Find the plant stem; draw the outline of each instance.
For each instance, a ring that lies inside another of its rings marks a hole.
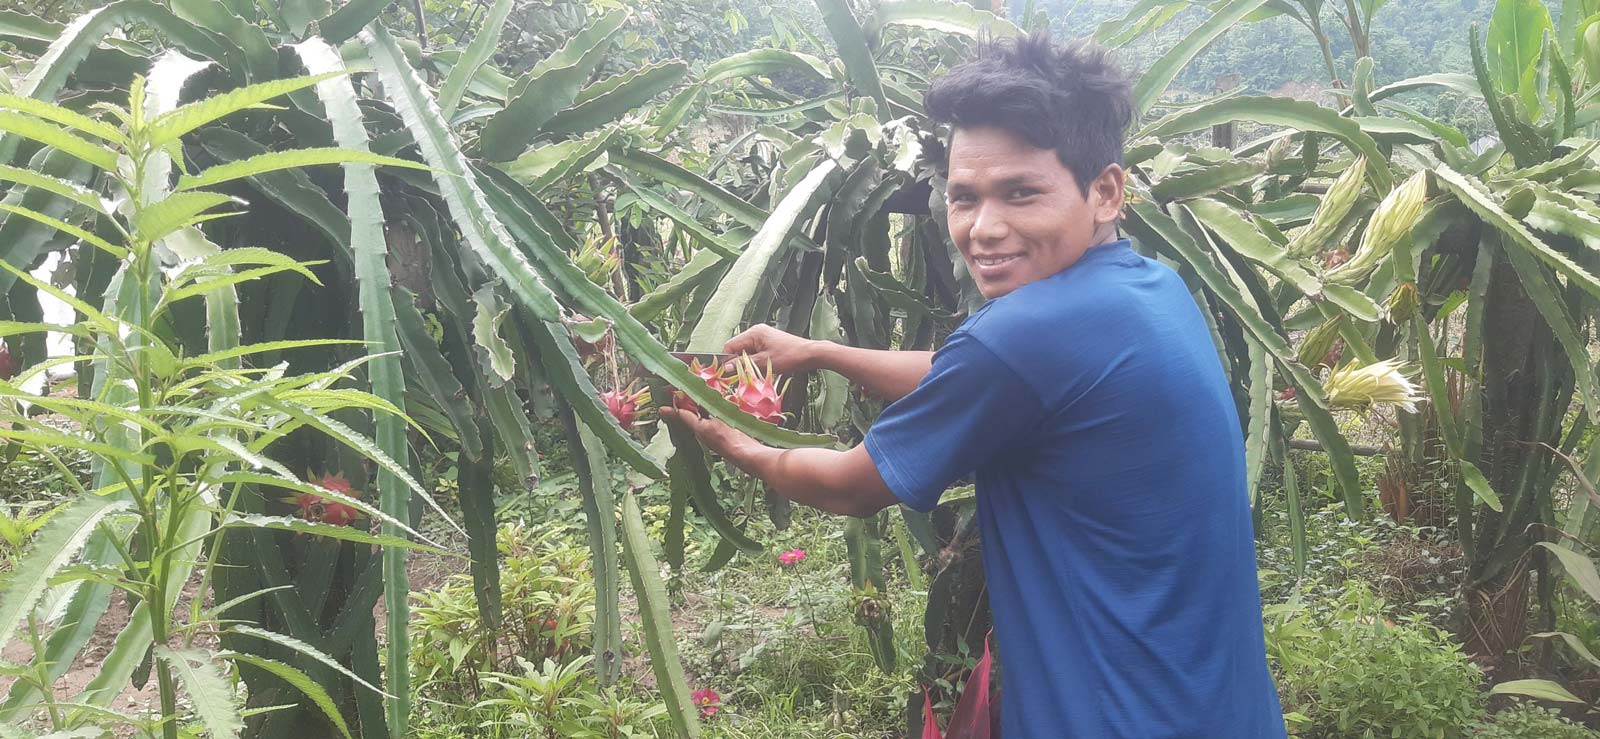
[[[814,634],[820,638],[822,634],[816,619],[814,604],[810,595],[809,590],[804,577],[800,575],[799,580],[803,596],[807,609],[809,619],[813,628]]]

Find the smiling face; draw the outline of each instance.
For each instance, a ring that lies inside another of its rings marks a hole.
[[[989,299],[999,298],[1026,284],[1049,277],[1073,265],[1090,247],[1112,240],[1123,201],[1124,175],[1120,165],[1110,165],[1091,182],[1086,196],[1072,172],[1060,162],[1054,150],[1038,148],[1006,129],[985,126],[957,129],[951,140],[946,192],[949,230],[982,294]]]

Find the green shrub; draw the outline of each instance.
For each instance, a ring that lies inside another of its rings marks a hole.
[[[417,689],[426,699],[468,705],[483,698],[486,692],[479,675],[491,671],[517,668],[520,659],[538,663],[550,658],[563,665],[586,651],[587,637],[593,620],[595,593],[587,548],[573,542],[552,528],[536,528],[511,524],[500,527],[497,542],[501,558],[502,628],[497,635],[491,634],[481,619],[469,574],[455,574],[438,588],[413,593],[411,666]]]
[[[1357,584],[1329,613],[1319,614],[1304,611],[1282,615],[1268,625],[1268,644],[1287,718],[1296,736],[1312,739],[1403,737],[1422,739],[1457,739],[1482,712],[1484,702],[1478,687],[1483,675],[1446,633],[1424,623],[1392,623],[1383,616],[1383,605]]]
[[[1513,708],[1499,713],[1475,725],[1470,736],[1474,739],[1595,739],[1600,733],[1562,718],[1557,711],[1522,702]]]

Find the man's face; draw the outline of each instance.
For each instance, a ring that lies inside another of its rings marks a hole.
[[[1111,239],[1122,204],[1123,173],[1120,167],[1112,164],[1091,183],[1086,197],[1072,172],[1061,163],[1053,150],[1038,148],[1007,130],[994,127],[957,128],[950,145],[947,196],[949,230],[981,292],[988,300],[1004,296],[1022,285],[1049,277],[1073,265],[1088,248]]]

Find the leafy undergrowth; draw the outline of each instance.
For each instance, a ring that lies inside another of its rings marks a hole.
[[[745,524],[767,547],[761,554],[741,554],[716,572],[700,571],[715,547],[715,535],[691,511],[684,569],[667,575],[678,644],[691,687],[709,701],[702,707],[704,736],[714,738],[903,737],[904,710],[925,651],[921,621],[925,593],[910,590],[900,559],[888,557],[890,614],[895,626],[898,671],[887,675],[876,666],[862,628],[853,621],[843,519],[797,508],[788,530],[776,531],[758,498]],[[583,523],[572,475],[552,469],[541,484],[501,499],[500,518],[542,523],[503,525],[501,543],[505,635],[493,646],[487,641],[465,572],[413,595],[413,665],[420,717],[413,735],[421,739],[457,737],[466,725],[483,737],[623,737],[672,735],[643,650],[635,603],[624,589],[622,609],[627,650],[622,681],[604,690],[594,682],[587,646],[595,596]],[[665,491],[649,485],[642,490],[646,520],[658,542],[668,511]],[[743,479],[722,480],[734,510],[745,492]],[[779,553],[804,551],[784,565]]]

